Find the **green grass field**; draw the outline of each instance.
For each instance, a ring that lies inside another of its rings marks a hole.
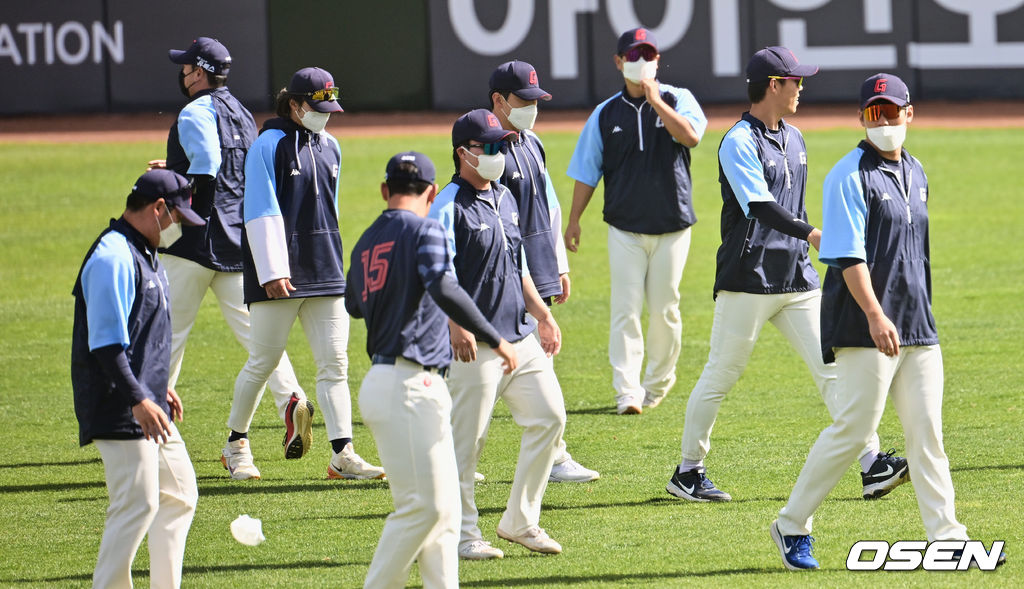
[[[711,478],[735,498],[729,504],[707,505],[677,501],[663,490],[677,461],[686,399],[706,359],[713,305],[711,296],[720,204],[715,153],[722,131],[709,132],[692,157],[698,222],[682,284],[683,342],[676,387],[662,405],[639,416],[615,416],[607,357],[608,269],[599,194],[584,217],[581,253],[571,256],[573,288],[570,302],[555,310],[566,341],[556,363],[569,415],[565,437],[574,458],[603,474],[595,483],[549,485],[540,523],[566,550],[560,557],[539,557],[493,536],[511,481],[520,433],[502,404],[497,409],[480,470],[488,478],[477,490],[483,533],[506,552],[505,560],[460,563],[460,580],[467,587],[776,586],[1007,587],[1022,586],[1024,475],[1022,412],[1024,294],[1024,204],[1018,182],[1024,130],[910,130],[908,148],[925,163],[930,179],[934,302],[945,358],[945,438],[957,494],[957,515],[977,540],[1005,540],[1010,562],[994,573],[849,573],[844,566],[849,547],[859,539],[925,539],[911,485],[873,503],[862,501],[858,473],[853,467],[818,511],[815,532],[822,571],[800,574],[785,571],[766,529],[790,492],[808,450],[829,419],[805,367],[778,332],[767,327],[743,378],[722,405],[707,464]],[[68,373],[72,309],[70,292],[82,257],[97,233],[123,209],[124,197],[149,158],[163,154],[162,142],[129,144],[45,145],[0,144],[0,178],[5,206],[0,213],[0,503],[0,587],[82,587],[89,586],[107,506],[102,464],[94,447],[79,448]],[[280,448],[282,427],[270,402],[261,405],[250,436],[262,481],[231,482],[218,461],[235,378],[245,359],[210,296],[206,299],[189,342],[178,390],[186,404],[182,429],[199,478],[200,498],[187,549],[184,582],[187,587],[360,587],[392,501],[385,482],[328,482],[324,472],[329,452],[318,413],[313,450],[302,461],[285,461]],[[343,139],[341,212],[343,240],[350,246],[383,207],[378,188],[386,159],[399,150],[418,149],[432,155],[444,179],[452,168],[447,136]],[[807,131],[810,173],[808,206],[812,222],[820,222],[820,185],[826,171],[861,138],[855,130]],[[548,132],[544,137],[557,190],[567,208],[572,186],[565,173],[576,135]],[[262,519],[267,542],[250,548],[232,540],[228,523],[243,512]],[[354,322],[349,349],[353,398],[368,367],[362,322]],[[304,337],[296,325],[288,351],[304,386],[312,392],[314,368]],[[890,408],[880,425],[883,447],[904,448],[901,426]],[[362,456],[376,461],[375,445],[356,412],[355,442]],[[136,583],[148,588],[146,545],[136,559]]]

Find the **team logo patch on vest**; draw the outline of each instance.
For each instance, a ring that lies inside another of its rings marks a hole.
[[[923,202],[927,202],[927,189],[923,187],[919,187],[919,196],[921,201]]]
[[[805,166],[807,165],[807,161],[806,154],[803,150],[799,154],[799,160],[800,164]]]
[[[664,124],[661,118],[659,117],[655,120],[655,124],[656,128],[663,128]]]
[[[891,196],[886,192],[883,192],[881,199],[883,201],[887,201],[891,200]]]

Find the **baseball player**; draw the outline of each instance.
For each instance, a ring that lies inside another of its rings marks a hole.
[[[394,500],[394,512],[388,517],[364,584],[366,588],[406,586],[411,564],[417,560],[424,587],[453,588],[458,586],[459,480],[452,438],[451,399],[444,378],[452,359],[445,314],[493,348],[507,375],[516,368],[515,352],[482,314],[454,277],[442,227],[434,220],[424,218],[437,194],[434,164],[423,154],[404,151],[389,159],[381,192],[388,207],[364,233],[352,251],[347,281],[346,307],[352,316],[365,318],[367,329],[367,352],[373,364],[361,384],[359,402],[362,417],[374,435]]]
[[[462,522],[459,557],[469,559],[502,558],[503,552],[482,539],[474,496],[474,475],[497,398],[503,398],[517,424],[524,428],[517,467],[505,511],[497,527],[497,536],[537,552],[560,553],[562,547],[539,526],[541,503],[565,421],[565,409],[551,358],[561,347],[560,329],[535,288],[524,264],[516,203],[505,187],[496,182],[504,172],[506,140],[517,140],[517,133],[503,129],[495,114],[479,108],[460,117],[453,125],[452,142],[456,173],[431,206],[430,217],[441,222],[459,283],[469,294],[485,317],[514,348],[519,365],[510,374],[504,374],[501,357],[488,348],[477,349],[474,335],[450,320],[449,326],[456,363],[452,365],[448,383],[452,398],[452,428],[462,496]],[[540,339],[530,335],[537,329]]]
[[[128,197],[123,215],[102,232],[87,253],[74,287],[75,309],[71,356],[71,377],[81,446],[94,442],[102,457],[110,502],[93,579],[93,587],[132,587],[131,566],[143,538],[149,536],[150,586],[173,589],[180,586],[185,545],[198,497],[195,474],[186,447],[173,421],[183,416],[182,401],[168,385],[171,321],[166,294],[168,282],[156,252],[161,232],[177,222],[200,225],[205,221],[189,208],[191,188],[187,179],[170,170],[151,170],[140,176]]]
[[[523,61],[511,61],[497,66],[490,78],[491,112],[497,117],[504,129],[518,133],[518,140],[507,142],[504,172],[498,182],[507,187],[518,205],[520,230],[523,237],[523,247],[530,273],[538,292],[547,304],[567,302],[570,294],[569,268],[564,243],[560,238],[561,209],[547,169],[544,146],[532,129],[537,113],[538,100],[551,100],[551,95],[539,87],[538,76],[533,66]],[[560,437],[554,464],[548,482],[588,482],[599,478],[599,472],[583,467],[568,454],[564,440]]]
[[[867,136],[834,166],[825,179],[820,260],[827,264],[821,313],[822,334],[821,349],[825,362],[835,361],[838,377],[837,396],[840,401],[832,425],[825,429],[814,444],[787,503],[769,529],[788,570],[819,568],[811,548],[812,515],[880,423],[886,399],[889,395],[904,427],[910,471],[928,540],[967,540],[966,528],[955,518],[954,491],[942,438],[943,367],[935,320],[932,314],[928,214],[929,185],[922,165],[901,146],[914,113],[907,86],[897,76],[883,73],[869,77],[860,88],[860,122]]]
[[[722,400],[743,373],[763,326],[770,322],[790,341],[807,365],[831,415],[836,415],[837,405],[834,365],[823,363],[820,353],[820,295],[818,275],[808,256],[808,243],[817,247],[822,231],[808,224],[804,202],[807,170],[805,144],[800,131],[782,118],[796,113],[804,78],[817,74],[818,67],[801,64],[787,48],[770,46],[755,53],[746,66],[750,109],[726,134],[718,150],[722,200],[721,245],[718,251],[714,290],[715,308],[708,361],[689,398],[682,441],[682,460],[665,487],[670,494],[690,501],[729,501],[732,497],[707,479],[704,459],[711,447],[710,436]],[[907,480],[907,461],[890,453],[880,453],[877,433],[872,435],[860,455],[864,499],[880,497]]]
[[[257,133],[252,115],[230,92],[225,84],[233,60],[225,46],[215,39],[199,36],[187,50],[169,50],[170,61],[180,65],[179,86],[189,102],[180,112],[168,135],[166,160],[150,160],[150,168],[169,168],[191,179],[194,184],[193,207],[207,223],[200,226],[181,226],[180,236],[170,235],[163,238],[162,262],[167,272],[170,288],[172,342],[169,386],[174,389],[180,373],[186,340],[208,289],[217,297],[222,315],[243,347],[249,348],[250,323],[248,310],[243,301],[241,233],[245,156]],[[268,383],[279,414],[286,424],[285,458],[299,458],[309,450],[306,440],[311,440],[312,407],[299,384],[286,354],[282,354],[281,361],[270,375]]]
[[[708,123],[690,91],[657,82],[656,75],[660,57],[653,32],[637,27],[620,35],[614,60],[625,81],[625,88],[597,106],[586,122],[569,164],[568,175],[576,181],[565,236],[565,246],[575,253],[581,242],[580,219],[601,179],[605,178],[603,218],[608,225],[608,252],[611,277],[609,351],[618,414],[638,414],[659,404],[675,383],[675,368],[681,348],[681,323],[678,288],[691,241],[689,227],[697,221],[692,204],[689,151],[697,145]],[[646,348],[647,366],[641,380],[641,367],[645,352],[640,316],[646,301],[649,314]]]
[[[341,241],[338,224],[337,195],[341,154],[337,140],[324,130],[331,113],[342,112],[333,78],[323,69],[312,67],[298,70],[277,97],[276,117],[265,122],[245,161],[243,269],[245,302],[250,305],[252,340],[248,361],[237,377],[228,428],[232,429],[221,459],[234,479],[259,478],[260,474],[254,464],[246,436],[268,376],[281,359],[292,324],[299,318],[317,364],[317,396],[333,452],[327,468],[328,478],[383,478],[385,471],[364,461],[353,449],[347,351],[349,317],[344,308],[345,282]],[[312,417],[312,403],[306,402],[308,418]]]

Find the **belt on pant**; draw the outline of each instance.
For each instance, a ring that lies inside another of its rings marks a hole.
[[[443,377],[447,376],[449,367],[440,367],[424,366],[412,361],[410,361],[403,357],[390,356],[381,354],[373,354],[371,360],[373,364],[392,365],[396,364],[396,360],[400,359],[416,366],[427,372],[437,374]]]

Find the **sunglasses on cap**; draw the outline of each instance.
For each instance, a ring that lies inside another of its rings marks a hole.
[[[769,79],[780,80],[793,80],[797,81],[798,88],[802,88],[803,84],[803,77],[793,76],[768,76]]]
[[[466,149],[481,148],[484,155],[496,155],[499,153],[507,153],[507,143],[503,141],[499,142],[482,144],[484,143],[469,143],[465,144]]]
[[[906,110],[906,106],[901,107],[891,102],[877,102],[866,107],[863,111],[864,117],[866,121],[878,121],[882,115],[889,120],[899,119],[902,110]]]
[[[657,51],[649,45],[640,45],[631,49],[625,53],[625,59],[629,62],[635,62],[642,58],[646,61],[653,61],[657,55]]]
[[[338,87],[331,87],[318,90],[308,93],[300,93],[300,95],[307,97],[312,100],[320,101],[325,100],[337,100],[340,91]]]

